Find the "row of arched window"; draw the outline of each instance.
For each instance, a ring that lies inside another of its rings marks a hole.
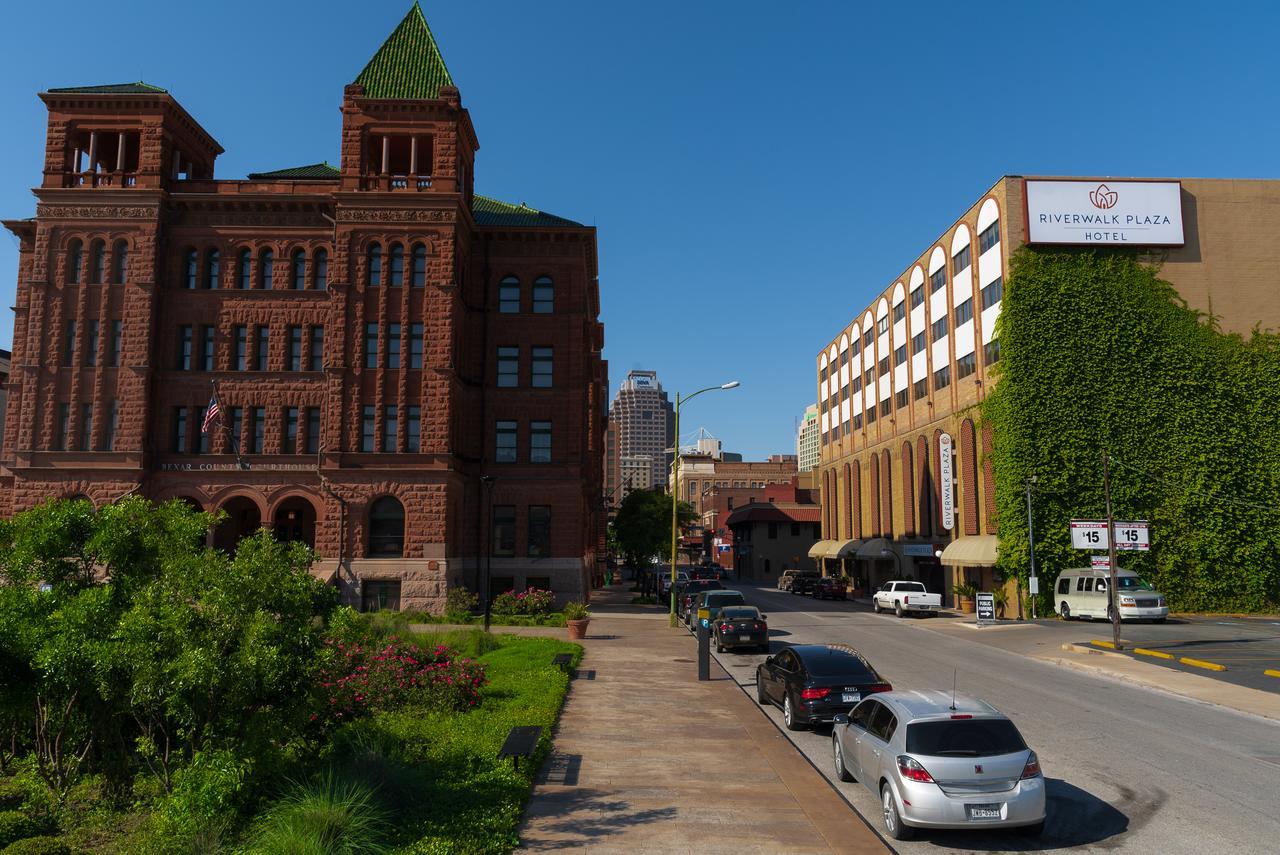
[[[273,287],[275,271],[275,252],[269,248],[260,249],[255,259],[253,251],[246,247],[238,250],[235,257],[234,287],[243,290],[257,289],[266,290]],[[214,289],[220,287],[221,267],[222,262],[220,249],[207,247],[202,254],[196,248],[188,248],[183,252],[181,273],[183,287],[187,289]],[[289,285],[292,290],[326,290],[329,276],[329,255],[327,249],[319,248],[312,251],[309,271],[306,251],[300,248],[291,252],[289,267]]]
[[[407,252],[403,244],[391,243],[385,250],[385,272],[384,268],[384,250],[381,244],[370,244],[366,252],[366,284],[370,287],[381,287],[384,283],[390,287],[402,287],[407,277],[410,287],[424,287],[426,283],[427,261],[427,249],[422,243],[414,244]]]
[[[128,271],[128,242],[122,239],[114,242],[109,259],[105,240],[96,239],[91,242],[87,254],[81,240],[73,239],[68,245],[66,257],[66,282],[74,284],[86,281],[92,284],[101,284],[105,282],[109,264],[110,274],[110,283],[115,284],[124,284]]]

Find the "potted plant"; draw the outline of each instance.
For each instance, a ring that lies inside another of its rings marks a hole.
[[[965,582],[954,586],[954,591],[958,599],[959,607],[962,613],[969,614],[975,612],[975,596],[978,590],[977,586],[969,582]]]
[[[590,621],[590,615],[585,603],[575,601],[566,603],[562,610],[568,630],[568,636],[571,640],[575,639],[579,640],[583,639]]]

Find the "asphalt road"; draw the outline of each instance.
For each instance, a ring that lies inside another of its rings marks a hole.
[[[915,841],[891,844],[902,853],[1039,851],[1075,848],[1079,851],[1151,853],[1274,853],[1280,850],[1280,723],[1055,666],[932,626],[943,619],[906,620],[874,615],[865,607],[839,602],[821,602],[768,589],[743,587],[748,600],[767,613],[774,653],[787,643],[840,642],[858,647],[896,688],[950,688],[954,671],[961,691],[986,699],[1011,717],[1039,756],[1047,778],[1049,813],[1045,834],[1036,841],[1005,832],[920,832]],[[777,709],[765,712],[875,829],[882,829],[878,800],[862,786],[833,780],[829,728],[787,734]],[[755,668],[763,655],[713,654],[754,699]]]

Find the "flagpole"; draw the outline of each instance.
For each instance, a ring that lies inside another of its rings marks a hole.
[[[237,467],[243,471],[249,468],[242,458],[238,439],[233,433],[228,419],[224,417],[224,409],[218,393],[218,384],[216,379],[211,381],[213,389],[213,400],[217,405],[219,410],[218,417],[227,433],[231,443],[232,450],[236,458]]]

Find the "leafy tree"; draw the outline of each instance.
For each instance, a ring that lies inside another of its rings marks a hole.
[[[657,556],[670,561],[670,545],[672,504],[673,498],[657,491],[638,490],[629,493],[623,501],[614,522],[614,527],[619,548],[632,566],[645,566]],[[681,501],[677,505],[678,524],[681,529],[693,522],[697,517],[695,510],[689,503]]]

